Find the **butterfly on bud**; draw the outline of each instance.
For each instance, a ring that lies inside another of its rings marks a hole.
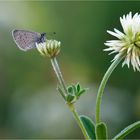
[[[12,34],[14,41],[20,50],[25,51],[27,51],[33,48],[37,48],[37,49],[41,55],[51,57],[55,57],[60,51],[60,47],[61,43],[62,42],[51,39],[51,40],[46,39],[46,33],[41,33],[35,32],[24,30],[17,30],[17,29],[12,31]],[[55,32],[52,33],[55,34]]]

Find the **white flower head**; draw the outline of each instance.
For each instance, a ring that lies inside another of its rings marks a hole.
[[[140,54],[140,14],[136,13],[133,17],[131,11],[129,14],[125,15],[122,16],[124,17],[120,17],[120,21],[123,28],[124,33],[123,33],[118,30],[114,28],[114,32],[110,31],[106,31],[110,34],[116,37],[118,39],[114,40],[106,41],[105,45],[109,47],[103,50],[106,51],[111,51],[111,53],[109,54],[118,53],[114,58],[113,61],[116,60],[122,53],[125,57],[124,62],[122,64],[123,67],[126,64],[128,67],[129,69],[130,63],[135,71],[140,71],[140,58],[139,60]]]
[[[36,43],[37,50],[39,51],[42,56],[54,57],[57,56],[60,51],[61,42],[60,41],[52,40],[46,40],[46,42],[40,43]]]

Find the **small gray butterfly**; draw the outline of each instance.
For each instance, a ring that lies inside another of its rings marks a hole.
[[[20,49],[24,51],[26,51],[36,47],[36,44],[34,43],[42,43],[46,41],[46,36],[45,38],[46,33],[41,33],[24,30],[20,30],[16,29],[12,31],[12,34],[14,41],[19,48]]]

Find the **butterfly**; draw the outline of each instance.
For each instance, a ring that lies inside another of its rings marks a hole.
[[[19,48],[20,49],[23,51],[26,51],[36,47],[36,43],[39,43],[37,44],[41,43],[46,42],[46,33],[41,33],[24,30],[20,30],[16,29],[12,31],[12,33],[13,39],[16,44]]]

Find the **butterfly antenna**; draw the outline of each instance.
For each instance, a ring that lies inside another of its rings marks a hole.
[[[50,38],[54,39],[54,35],[56,35],[56,32],[49,32],[48,34],[47,32],[47,37]]]

